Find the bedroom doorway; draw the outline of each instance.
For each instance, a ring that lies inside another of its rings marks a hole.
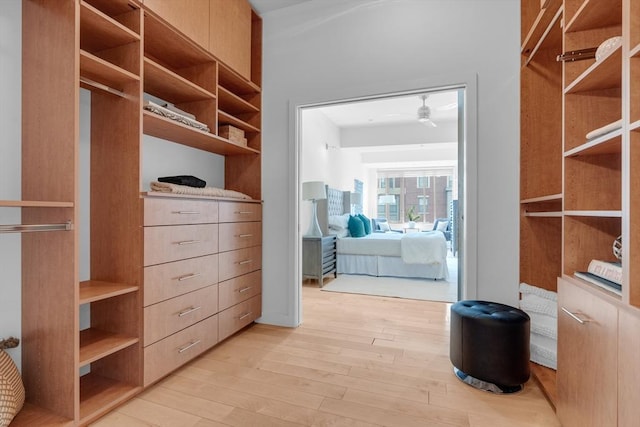
[[[380,232],[404,234],[440,231],[446,238],[446,276],[437,280],[355,274],[340,274],[336,280],[331,274],[324,277],[322,290],[453,302],[462,298],[464,285],[464,245],[460,244],[464,231],[463,218],[465,195],[464,162],[465,157],[466,85],[453,86],[417,89],[411,91],[321,103],[299,107],[297,129],[299,145],[298,160],[298,189],[305,182],[323,182],[327,188],[349,194],[350,200],[342,211],[353,214],[362,213],[369,218],[375,219],[374,226]],[[303,199],[302,190],[298,206],[300,242],[312,221],[314,204]],[[326,208],[329,202],[316,201],[323,235],[339,233],[335,228],[331,230]],[[302,275],[303,285],[318,286],[318,279],[309,280]],[[343,265],[338,272],[345,271]]]

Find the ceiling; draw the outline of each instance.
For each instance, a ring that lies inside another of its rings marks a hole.
[[[359,101],[342,103],[325,106],[319,108],[335,125],[341,128],[350,127],[358,127],[379,126],[395,124],[415,124],[417,120],[417,109],[423,105],[420,92],[409,95],[395,96]],[[431,110],[431,119],[434,123],[457,120],[457,91],[450,91],[429,93],[425,103]]]

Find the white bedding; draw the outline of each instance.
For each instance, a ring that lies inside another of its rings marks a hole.
[[[447,251],[446,240],[441,232],[435,231],[406,234],[394,233],[373,233],[361,238],[346,237],[337,239],[337,254],[343,254],[400,257],[406,264],[428,264],[443,263],[446,259]]]

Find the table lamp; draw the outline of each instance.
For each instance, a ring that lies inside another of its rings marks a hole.
[[[305,236],[308,237],[322,237],[322,232],[318,223],[317,210],[317,200],[323,199],[327,198],[325,186],[324,182],[320,181],[311,181],[302,183],[302,199],[312,201],[312,219],[308,230]]]

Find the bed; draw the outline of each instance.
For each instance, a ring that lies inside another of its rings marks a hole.
[[[319,211],[319,219],[324,234],[335,234],[337,238],[337,274],[349,274],[436,279],[448,279],[448,270],[446,261],[447,251],[447,244],[444,234],[439,231],[433,231],[405,234],[391,232],[387,233],[371,233],[364,237],[356,238],[347,236],[344,229],[344,218],[348,218],[350,205],[348,198],[351,193],[338,190],[327,188],[327,202],[318,205]]]

